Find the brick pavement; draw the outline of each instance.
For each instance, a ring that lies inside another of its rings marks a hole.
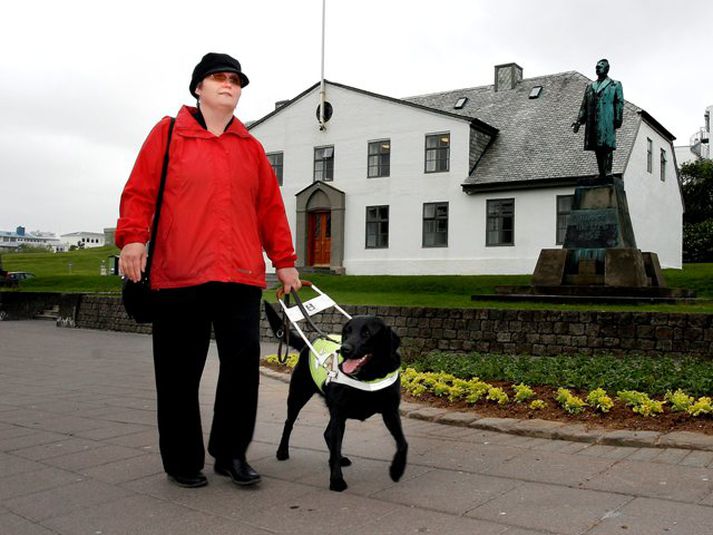
[[[692,437],[673,438],[655,447],[619,446],[616,441],[557,439],[541,430],[548,426],[513,422],[513,434],[473,427],[457,415],[432,412],[403,420],[410,447],[409,465],[403,480],[394,484],[388,477],[388,462],[395,448],[380,419],[348,423],[343,450],[355,463],[344,471],[350,489],[341,494],[328,491],[327,453],[322,436],[327,417],[321,401],[313,399],[303,411],[293,434],[291,460],[278,463],[274,455],[285,413],[286,383],[270,375],[263,376],[257,431],[248,457],[264,478],[258,489],[240,489],[206,469],[211,484],[202,489],[180,489],[167,482],[158,458],[150,338],[146,335],[59,328],[46,321],[0,322],[0,532],[10,534],[112,534],[361,533],[578,534],[650,534],[713,535],[713,452],[701,448]],[[206,426],[210,419],[217,364],[213,346],[202,385],[201,400]],[[404,406],[411,417],[419,414],[420,407]],[[486,422],[495,430],[504,422]]]

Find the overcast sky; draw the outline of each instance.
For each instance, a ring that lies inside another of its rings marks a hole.
[[[14,230],[16,226],[53,232],[98,231],[116,224],[119,196],[140,147],[151,127],[164,115],[174,115],[182,104],[194,104],[187,89],[192,69],[206,51],[226,52],[239,59],[252,82],[243,93],[235,115],[244,121],[257,119],[273,110],[275,101],[292,98],[320,79],[322,0],[183,1],[125,0],[118,2],[64,0],[3,3],[0,47],[0,230]],[[710,37],[713,7],[711,0],[601,0],[594,2],[572,0],[327,0],[325,78],[396,98],[493,83],[493,65],[516,61],[523,69],[525,78],[574,70],[593,78],[595,61],[606,56],[611,62],[610,76],[622,82],[626,99],[648,111],[678,138],[675,144],[684,144],[703,123],[704,108],[713,103]]]

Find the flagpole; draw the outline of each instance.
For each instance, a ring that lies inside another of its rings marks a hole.
[[[325,82],[324,73],[325,51],[325,24],[326,0],[322,0],[322,32],[321,55],[321,72],[320,95],[320,112],[319,116],[320,130],[326,130],[325,121]]]

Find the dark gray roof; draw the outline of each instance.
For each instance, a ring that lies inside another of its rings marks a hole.
[[[590,80],[580,73],[572,71],[521,80],[514,89],[503,89],[495,92],[493,85],[447,91],[402,99],[408,102],[476,118],[500,130],[464,184],[472,186],[512,182],[529,182],[535,180],[563,179],[595,175],[597,171],[596,159],[593,152],[583,150],[584,138],[584,127],[575,135],[571,129],[571,123],[576,119],[585,89]],[[613,174],[624,172],[641,120],[641,109],[626,101],[622,128],[617,131],[617,149],[614,156]],[[453,106],[460,97],[469,97],[462,110],[454,110]],[[540,97],[533,99],[527,98],[534,86],[542,86]]]

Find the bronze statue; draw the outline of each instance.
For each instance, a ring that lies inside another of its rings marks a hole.
[[[572,125],[573,131],[577,133],[581,124],[585,124],[584,150],[595,150],[599,174],[601,178],[611,175],[612,167],[612,153],[616,148],[616,130],[622,126],[624,102],[622,84],[608,77],[609,63],[607,59],[602,59],[596,63],[597,80],[587,85],[577,119]]]

